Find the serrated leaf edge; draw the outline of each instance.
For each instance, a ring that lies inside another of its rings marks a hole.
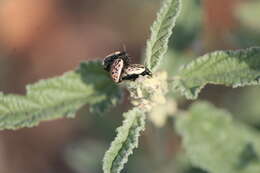
[[[109,150],[105,153],[103,161],[103,169],[104,173],[118,173],[122,170],[124,165],[128,160],[129,155],[133,154],[133,149],[137,147],[138,145],[138,139],[140,135],[140,132],[144,130],[145,122],[145,116],[143,112],[137,108],[133,108],[132,110],[124,114],[125,119],[123,122],[122,126],[118,127],[116,131],[118,133],[116,137],[112,143],[111,144]],[[132,140],[131,143],[127,143],[129,144],[128,148],[124,148],[124,146],[131,137],[133,138],[133,142]],[[120,155],[120,151],[122,151],[125,150],[122,155]],[[134,127],[136,122],[138,127]],[[133,134],[130,134],[132,130]],[[117,162],[119,163],[115,163],[115,161]],[[116,160],[119,159],[119,161]]]
[[[146,53],[145,65],[152,71],[155,71],[157,68],[162,58],[167,51],[168,45],[168,41],[170,37],[172,34],[172,30],[174,27],[177,19],[180,13],[181,5],[182,5],[181,0],[164,0],[162,6],[157,14],[156,20],[155,20],[150,29],[151,35],[147,42]],[[162,36],[159,37],[160,33],[159,32],[161,28],[161,26],[164,21],[166,17],[166,16],[171,8],[172,3],[176,2],[177,6],[175,10],[177,10],[176,11],[175,15],[173,12],[173,16],[170,20],[173,22],[164,30],[160,32],[165,32],[166,29],[165,37],[165,41],[162,47],[155,51],[153,49],[153,47],[156,43],[158,41],[162,41],[160,40]],[[157,61],[155,65],[152,65],[152,58],[157,51],[158,53],[159,49],[163,49],[163,50],[156,60]],[[154,54],[153,52],[153,50],[155,52]]]
[[[238,58],[239,56],[240,58],[241,54],[252,51],[256,51],[256,50],[260,51],[260,47],[250,47],[252,48],[233,50],[221,51],[221,50],[206,54],[198,58],[190,63],[186,65],[181,66],[181,67],[179,70],[180,73],[182,70],[189,69],[195,66],[196,66],[197,63],[209,61],[208,60],[211,58],[220,54],[224,54],[222,53],[228,54],[232,53],[234,54],[238,54]],[[182,84],[177,84],[181,82],[181,80],[182,80],[180,76],[175,76],[173,79],[172,87],[173,89],[178,91],[188,99],[194,100],[195,98],[196,100],[200,92],[205,86],[209,84],[218,85],[231,86],[222,83],[214,82],[206,82],[198,87],[195,91],[194,94],[191,93],[189,89],[185,88],[186,87]],[[242,81],[232,84],[231,87],[234,88],[242,87],[247,86],[259,85],[260,83],[260,78],[250,81]]]

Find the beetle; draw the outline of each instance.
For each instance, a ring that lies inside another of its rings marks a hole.
[[[151,76],[152,74],[149,69],[144,66],[145,65],[137,64],[130,64],[130,59],[126,51],[120,52],[121,51],[117,51],[113,53],[106,56],[103,61],[103,65],[105,70],[109,72],[111,77],[114,82],[119,83],[123,80],[131,80],[133,81],[137,79],[140,75],[144,76],[147,75]]]
[[[131,80],[135,81],[140,75],[145,76],[145,75],[152,76],[152,74],[150,70],[143,65],[139,64],[130,64],[124,68],[122,75],[122,80]]]
[[[122,72],[124,68],[124,61],[121,59],[118,59],[114,60],[114,61],[111,66],[110,73],[110,75],[113,81],[117,83],[121,82],[122,78],[121,77]]]
[[[115,52],[110,54],[105,57],[103,61],[103,65],[105,70],[109,72],[111,68],[111,66],[116,59],[122,59],[124,63],[124,65],[128,65],[129,63],[129,58],[128,54],[124,51],[123,52],[119,51],[117,51]]]

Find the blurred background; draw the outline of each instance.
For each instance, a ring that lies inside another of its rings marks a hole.
[[[161,1],[155,0],[115,0],[111,1],[101,0],[0,0],[0,81],[1,91],[8,93],[24,94],[26,84],[35,82],[40,79],[52,77],[75,68],[82,60],[101,59],[113,51],[122,50],[124,44],[135,62],[140,62],[147,39],[150,33],[149,28],[155,18]],[[79,111],[76,119],[68,120],[63,119],[42,123],[37,127],[30,129],[26,128],[16,131],[0,131],[0,173],[102,173],[102,160],[104,153],[115,136],[115,130],[122,122],[121,114],[129,108],[127,99],[116,109],[101,117],[89,113],[87,107]],[[260,0],[183,0],[183,9],[170,42],[170,48],[163,66],[172,75],[176,72],[180,65],[188,62],[194,58],[207,52],[220,49],[236,49],[260,45]],[[140,142],[140,146],[131,157],[124,172],[197,173],[203,173],[202,170],[190,166],[181,148],[181,141],[174,131],[170,117],[161,129],[157,127],[149,121]],[[199,98],[210,100],[218,107],[224,107],[235,115],[237,119],[245,122],[256,129],[260,129],[260,108],[258,104],[260,100],[260,89],[256,87],[237,89],[208,85]],[[179,98],[179,107],[184,109],[191,103]]]

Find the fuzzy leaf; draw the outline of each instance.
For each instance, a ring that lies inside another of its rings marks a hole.
[[[260,172],[260,135],[254,130],[249,127],[234,121],[229,113],[223,110],[218,109],[207,103],[197,103],[192,106],[187,114],[179,117],[177,119],[176,125],[178,133],[182,136],[184,148],[192,164],[197,167],[201,168],[211,173],[249,173]]]
[[[180,8],[181,4],[180,0],[164,0],[164,1],[160,10],[157,15],[157,18],[153,24],[151,28],[151,38],[147,41],[146,56],[145,62],[146,66],[152,71],[156,71],[155,70],[158,66],[162,58],[166,52],[168,48],[168,42],[170,37],[172,33],[172,29],[174,28],[176,20],[180,12]]]
[[[116,105],[120,100],[121,97],[122,99],[122,92],[114,82],[109,77],[107,72],[103,70],[103,67],[100,62],[96,63],[97,62],[88,62],[86,63],[81,63],[80,68],[80,69],[76,71],[81,74],[80,75],[83,81],[87,84],[94,83],[95,89],[98,93],[99,91],[101,95],[105,94],[107,99],[103,99],[103,100],[95,104],[91,105],[90,110],[91,112],[99,114],[103,114],[106,111],[111,107]]]
[[[193,61],[181,69],[176,77],[173,83],[173,88],[179,91],[189,99],[196,99],[201,89],[207,84],[218,84],[235,87],[240,87],[248,85],[258,85],[260,77],[260,48],[248,48],[248,49],[233,51],[219,51],[207,54]]]
[[[110,106],[116,103],[117,98],[121,95],[118,88],[110,79],[105,71],[104,71],[100,62],[87,62],[81,64],[80,68],[73,72],[66,73],[62,76],[40,81],[35,84],[27,86],[27,95],[23,96],[10,94],[5,95],[1,93],[0,96],[0,129],[16,129],[24,127],[31,127],[37,125],[40,121],[54,119],[64,117],[73,117],[76,111],[85,104],[89,104],[98,108],[100,104],[102,104],[102,108]]]
[[[104,173],[118,173],[122,170],[125,163],[127,162],[129,155],[133,153],[133,149],[137,147],[138,145],[138,137],[140,136],[140,132],[144,130],[145,120],[145,116],[143,112],[137,108],[134,108],[128,112],[123,115],[125,119],[122,126],[117,129],[118,134],[112,143],[109,149],[105,154],[103,162],[103,169]]]

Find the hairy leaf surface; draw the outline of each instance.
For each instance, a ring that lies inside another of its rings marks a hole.
[[[16,129],[24,127],[31,127],[37,125],[40,121],[54,119],[64,117],[73,117],[76,111],[85,104],[91,104],[97,111],[101,111],[116,103],[120,95],[119,89],[117,87],[110,79],[105,71],[104,71],[100,62],[96,61],[97,62],[90,62],[82,63],[79,69],[73,72],[69,72],[59,77],[55,77],[47,80],[42,80],[35,84],[27,86],[27,95],[25,96],[9,94],[5,95],[1,93],[0,96],[0,129]]]
[[[172,33],[172,29],[174,28],[176,20],[180,12],[180,8],[181,4],[180,0],[165,0],[160,10],[157,15],[157,18],[153,24],[151,28],[151,36],[147,43],[145,64],[148,68],[153,71],[157,68],[162,58],[166,52],[168,47],[168,42],[170,37]]]
[[[207,84],[218,84],[235,87],[239,87],[249,85],[258,85],[260,77],[260,48],[248,48],[248,49],[232,51],[219,51],[207,54],[193,61],[181,69],[175,79],[173,83],[173,88],[179,91],[189,99],[196,99],[201,89]]]
[[[104,173],[118,173],[122,170],[124,165],[128,160],[129,155],[133,153],[133,149],[137,147],[138,145],[138,138],[140,135],[140,131],[144,130],[145,120],[145,116],[143,112],[137,108],[134,108],[128,112],[123,115],[125,119],[122,126],[117,129],[118,134],[112,143],[109,149],[106,153],[104,157],[103,164],[103,169]]]
[[[218,109],[207,103],[197,103],[192,106],[187,114],[179,117],[178,116],[176,125],[178,133],[182,136],[184,148],[193,165],[203,169],[211,173],[247,173],[260,172],[260,137],[257,132],[249,127],[234,121],[229,113],[223,110]]]

